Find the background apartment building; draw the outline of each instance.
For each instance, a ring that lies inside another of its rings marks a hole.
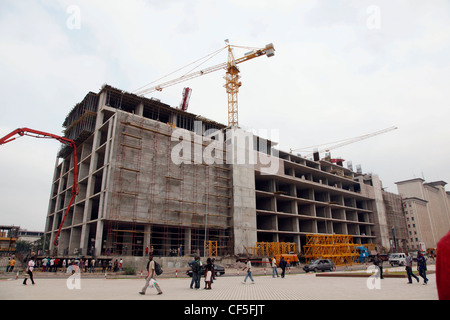
[[[419,249],[422,242],[426,248],[436,248],[437,243],[450,229],[450,193],[445,191],[446,182],[442,181],[438,181],[427,183],[420,178],[413,179],[402,181],[396,183],[399,194],[403,199],[403,204],[408,232],[409,245],[411,249]]]

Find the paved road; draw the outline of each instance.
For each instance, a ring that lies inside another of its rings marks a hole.
[[[407,278],[387,278],[379,280],[380,287],[376,288],[376,279],[372,278],[342,277],[317,277],[312,273],[287,275],[285,279],[261,275],[255,276],[255,284],[243,283],[244,275],[218,277],[212,286],[212,290],[197,290],[189,288],[191,278],[162,278],[157,280],[164,293],[158,296],[155,289],[149,288],[146,295],[142,296],[138,294],[144,283],[143,279],[138,278],[128,279],[116,279],[94,278],[81,274],[80,278],[69,282],[68,287],[68,276],[63,275],[57,278],[36,278],[36,285],[22,285],[23,278],[18,280],[0,280],[0,300],[29,300],[38,299],[51,300],[55,299],[64,300],[151,300],[155,301],[164,300],[303,300],[416,300],[438,300],[435,279],[435,274],[428,275],[429,281],[428,286],[421,283],[406,284]],[[202,287],[204,283],[202,278]]]

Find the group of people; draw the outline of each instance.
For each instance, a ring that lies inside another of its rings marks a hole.
[[[67,270],[71,265],[75,265],[80,268],[81,271],[93,273],[96,271],[96,267],[102,267],[102,272],[110,271],[117,272],[122,271],[123,262],[122,258],[115,260],[113,264],[112,260],[104,260],[98,261],[93,258],[91,259],[86,258],[76,259],[63,259],[46,257],[41,260],[42,272],[57,272],[59,266],[61,267],[63,272],[67,272]]]
[[[204,268],[199,256],[197,255],[189,264],[192,270],[192,278],[190,286],[191,289],[200,289],[200,281],[203,272],[205,279],[205,285],[204,289],[208,289],[208,290],[212,289],[211,285],[215,279],[215,272],[214,259],[208,258],[206,264]]]
[[[281,273],[281,277],[284,278],[285,276],[285,274],[286,268],[288,264],[285,260],[284,257],[281,257],[279,264],[278,266],[277,263],[277,262],[275,257],[274,256],[271,262],[272,270],[272,277],[274,278],[276,273],[277,278],[278,277],[279,277],[277,268],[280,267],[282,271]]]
[[[423,278],[423,283],[425,286],[428,282],[428,278],[426,277],[427,265],[426,259],[424,255],[418,250],[417,259],[417,269],[419,272],[419,276]],[[405,252],[406,257],[405,262],[405,267],[407,274],[408,280],[408,284],[412,284],[412,278],[415,278],[419,284],[419,279],[413,272],[412,268],[413,264],[413,260],[412,256]],[[379,269],[379,273],[380,279],[383,279],[383,260],[379,254],[377,254],[374,259],[374,263]]]
[[[214,280],[216,280],[214,258],[207,258],[206,265],[201,262],[200,258],[197,254],[189,264],[192,271],[192,279],[190,285],[190,289],[200,289],[202,275],[204,278],[205,283],[204,290],[211,290]],[[156,279],[155,266],[155,262],[150,254],[146,269],[147,273],[144,286],[138,294],[145,295],[148,287],[152,287],[156,288],[158,295],[163,293]],[[271,264],[273,272],[273,277],[279,277],[277,268],[279,267],[282,269],[281,276],[283,279],[285,276],[285,272],[287,265],[287,263],[282,256],[278,267],[275,256],[272,258]],[[252,274],[252,265],[250,259],[247,259],[244,268],[241,270],[246,270],[246,274],[243,283],[245,284],[249,277],[253,285],[255,283]]]
[[[428,279],[426,276],[427,266],[426,259],[423,254],[419,251],[417,257],[417,269],[419,272],[419,276],[423,277],[424,283],[422,284],[426,285],[428,283]],[[406,252],[405,254],[406,256],[406,268],[408,279],[408,284],[412,284],[412,278],[415,278],[419,283],[419,278],[415,275],[413,274],[412,269],[413,258]]]
[[[286,269],[288,265],[288,262],[282,256],[279,263],[277,263],[276,257],[273,257],[270,263],[272,268],[272,276],[274,279],[276,274],[276,277],[280,277],[278,273],[278,267],[281,268],[281,279],[282,278],[286,277],[285,276]],[[252,274],[252,265],[250,259],[248,259],[247,258],[245,267],[242,270],[247,272],[243,282],[245,284],[248,278],[250,278],[252,284],[254,284],[254,280]]]

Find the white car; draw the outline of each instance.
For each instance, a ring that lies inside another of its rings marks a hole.
[[[393,266],[395,265],[404,266],[406,262],[406,255],[403,253],[392,253],[394,254],[390,254],[389,259],[389,263]]]

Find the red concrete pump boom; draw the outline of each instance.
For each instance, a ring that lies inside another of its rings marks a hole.
[[[71,207],[73,202],[75,198],[78,193],[78,173],[77,152],[76,143],[72,140],[56,135],[28,128],[19,128],[0,139],[0,145],[2,145],[12,141],[16,139],[15,135],[23,136],[25,135],[37,138],[52,138],[57,140],[66,145],[70,145],[73,149],[74,163],[74,179],[72,187],[72,196],[64,216],[59,227],[57,234],[54,240],[54,245],[57,246],[58,244],[58,240],[62,227]]]

